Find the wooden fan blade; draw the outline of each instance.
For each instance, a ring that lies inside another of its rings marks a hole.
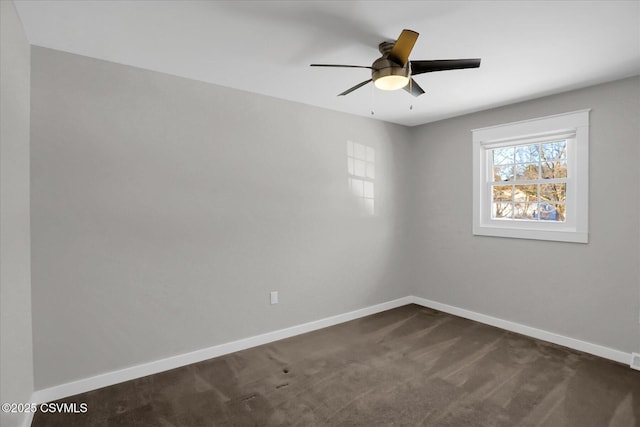
[[[414,75],[431,72],[471,68],[479,68],[481,60],[479,57],[474,59],[465,59],[443,60],[426,60],[410,61],[411,70],[411,74]]]
[[[338,96],[343,96],[348,94],[356,90],[372,81],[372,79],[370,79],[356,85],[349,89],[339,94]]]
[[[396,42],[394,46],[389,54],[388,58],[399,65],[404,66],[407,62],[410,54],[414,46],[419,35],[420,34],[416,32],[411,30],[404,29],[401,33]]]
[[[417,97],[425,93],[425,92],[417,83],[414,79],[411,79],[409,83],[403,89],[415,97]]]
[[[372,67],[368,66],[349,65],[329,64],[310,64],[310,66],[315,67],[331,67],[350,68],[361,68],[372,69]]]

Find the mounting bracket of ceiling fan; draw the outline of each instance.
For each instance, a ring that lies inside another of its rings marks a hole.
[[[385,41],[379,44],[378,48],[382,56],[374,61],[371,66],[327,64],[310,64],[311,66],[318,67],[363,68],[371,69],[372,78],[354,86],[339,94],[338,96],[346,95],[373,81],[376,87],[383,90],[394,90],[403,89],[416,97],[426,93],[414,80],[413,76],[424,73],[459,69],[476,68],[480,66],[481,59],[477,58],[469,59],[425,60],[409,61],[409,56],[420,34],[412,30],[404,29],[396,41]]]

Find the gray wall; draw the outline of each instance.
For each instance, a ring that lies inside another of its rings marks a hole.
[[[47,49],[32,48],[32,261],[35,383],[39,389],[337,314],[411,294],[626,351],[639,350],[639,227],[639,78],[634,78],[456,118],[411,129]],[[586,245],[471,236],[471,129],[592,107],[591,140],[590,243]],[[371,145],[377,152],[377,216],[362,216],[347,189],[345,140]],[[267,293],[279,289],[282,303],[270,307]],[[522,273],[521,260],[530,258],[539,270]],[[622,207],[613,212],[608,203]]]
[[[628,352],[640,350],[639,301],[640,286],[638,232],[640,225],[638,187],[640,183],[640,79],[637,77],[429,124],[415,128],[410,167],[412,175],[411,234],[414,295]],[[590,148],[590,239],[589,244],[579,244],[472,236],[472,166],[471,129],[577,110],[591,107]]]
[[[407,128],[38,47],[32,47],[32,146],[33,310],[36,389],[46,387],[330,316],[408,295],[403,266],[405,169],[409,135]],[[373,146],[376,151],[376,216],[363,216],[347,187],[346,140]],[[279,290],[281,304],[269,306],[270,290]]]
[[[0,201],[0,366],[0,402],[29,402],[33,389],[32,334],[31,313],[30,255],[29,146],[30,106],[30,47],[12,1],[0,1]],[[7,427],[20,425],[22,415],[1,412],[0,424]]]

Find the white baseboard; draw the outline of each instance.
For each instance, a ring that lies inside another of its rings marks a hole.
[[[422,306],[458,316],[503,329],[521,334],[570,348],[628,365],[631,365],[631,354],[625,352],[558,334],[498,318],[430,300],[413,296],[411,302]]]
[[[33,403],[42,403],[63,398],[134,379],[187,365],[253,347],[291,337],[338,324],[405,305],[410,304],[412,297],[405,297],[353,311],[275,331],[175,356],[103,374],[35,391],[32,398]]]
[[[640,372],[640,353],[635,353],[635,352],[631,354],[631,363],[630,365],[632,369],[639,370]]]
[[[207,348],[91,377],[40,390],[35,391],[32,398],[33,403],[42,403],[63,398],[145,376],[176,368],[253,347],[331,326],[412,303],[514,332],[581,351],[601,357],[630,365],[632,354],[516,323],[419,297],[408,296],[387,302],[291,327]],[[30,425],[30,419],[25,424]]]

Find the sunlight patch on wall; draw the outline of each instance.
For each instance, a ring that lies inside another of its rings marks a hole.
[[[358,202],[363,212],[370,215],[375,214],[375,193],[374,189],[375,171],[375,149],[371,147],[358,143],[347,141],[347,157],[348,183],[349,189]]]

